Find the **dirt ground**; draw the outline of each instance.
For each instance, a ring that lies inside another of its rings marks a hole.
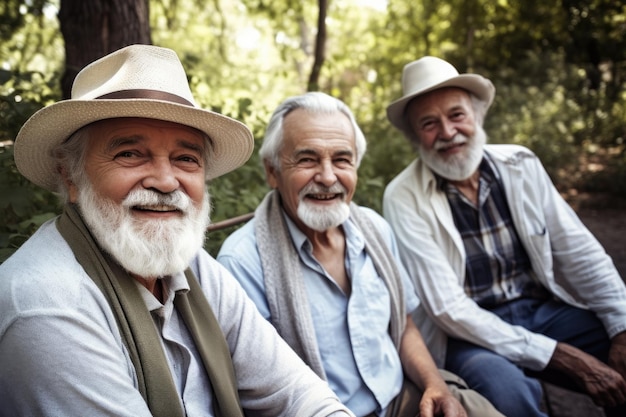
[[[579,216],[583,222],[591,231],[604,247],[607,252],[612,258],[614,263],[622,277],[626,279],[626,207],[620,208],[599,208],[601,209],[586,208],[577,210]]]
[[[576,196],[576,198],[567,198],[581,219],[600,242],[611,257],[623,279],[626,279],[626,202],[603,198],[602,196]],[[552,417],[604,417],[603,411],[592,403],[590,399],[584,395],[572,393],[553,386],[546,387],[548,401],[547,406]]]

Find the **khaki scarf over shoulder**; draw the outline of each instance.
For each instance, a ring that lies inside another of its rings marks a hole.
[[[68,203],[56,226],[71,247],[78,261],[106,297],[115,316],[122,339],[128,351],[137,375],[138,387],[152,414],[158,417],[183,417],[184,413],[161,343],[150,313],[147,309],[133,278],[118,265],[103,254],[90,233],[74,205]],[[236,382],[230,352],[215,316],[192,271],[188,269],[185,273],[190,289],[187,293],[180,292],[176,294],[174,304],[192,336],[211,382],[215,415],[220,417],[243,416],[239,401]]]
[[[255,233],[263,270],[266,293],[272,321],[278,332],[305,362],[321,377],[326,379],[318,348],[299,257],[295,248],[282,212],[279,194],[275,191],[270,191],[255,211]],[[363,234],[365,241],[365,249],[371,258],[378,273],[384,281],[389,291],[391,303],[391,316],[389,332],[397,349],[399,349],[401,338],[404,331],[406,317],[402,285],[399,272],[395,263],[395,259],[372,223],[356,204],[350,204],[351,218]]]

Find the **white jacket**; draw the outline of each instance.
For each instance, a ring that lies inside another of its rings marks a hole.
[[[556,345],[556,340],[507,323],[492,313],[480,307],[464,293],[466,255],[462,240],[455,226],[445,193],[437,189],[433,172],[418,158],[401,172],[386,188],[383,201],[383,212],[396,234],[402,260],[414,283],[422,304],[413,315],[438,365],[442,366],[445,359],[446,334],[483,346],[528,369],[541,370],[548,364]],[[602,247],[559,194],[539,160],[529,149],[516,145],[486,145],[485,150],[491,156],[501,176],[514,223],[520,238],[530,258],[533,270],[541,283],[559,299],[569,304],[590,309],[595,312],[604,325],[610,337],[626,330],[626,288],[611,260]]]

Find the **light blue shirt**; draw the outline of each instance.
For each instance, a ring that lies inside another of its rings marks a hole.
[[[300,259],[321,359],[329,384],[343,403],[358,416],[364,416],[374,411],[381,413],[399,392],[402,384],[403,374],[399,356],[388,332],[390,320],[390,297],[384,282],[377,272],[371,259],[365,251],[365,242],[362,234],[350,219],[342,225],[346,236],[346,249],[345,267],[351,282],[352,295],[348,298],[312,254],[312,246],[308,239],[285,214],[292,241]],[[255,236],[253,219],[226,239],[217,258],[239,281],[266,319],[271,319],[265,292],[262,268]],[[368,216],[376,226],[395,257],[399,259],[394,237],[389,226],[384,219],[372,210],[365,209]],[[404,269],[398,261],[404,285],[407,314],[414,310],[419,303],[411,283]]]

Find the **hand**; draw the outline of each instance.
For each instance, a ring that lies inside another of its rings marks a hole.
[[[558,343],[554,353],[548,365],[548,368],[556,369],[572,377],[577,384],[590,396],[597,405],[602,406],[614,406],[626,402],[626,381],[620,373],[592,356],[570,345],[563,343]],[[616,355],[619,349],[618,346],[626,347],[624,345],[616,344]],[[625,358],[620,358],[621,362]]]
[[[427,388],[424,392],[420,404],[420,417],[438,417],[442,416],[449,417],[468,417],[461,403],[448,391],[447,386],[441,390],[431,388]]]
[[[609,354],[608,363],[609,366],[619,372],[624,379],[626,379],[626,332],[622,332],[612,338]]]

